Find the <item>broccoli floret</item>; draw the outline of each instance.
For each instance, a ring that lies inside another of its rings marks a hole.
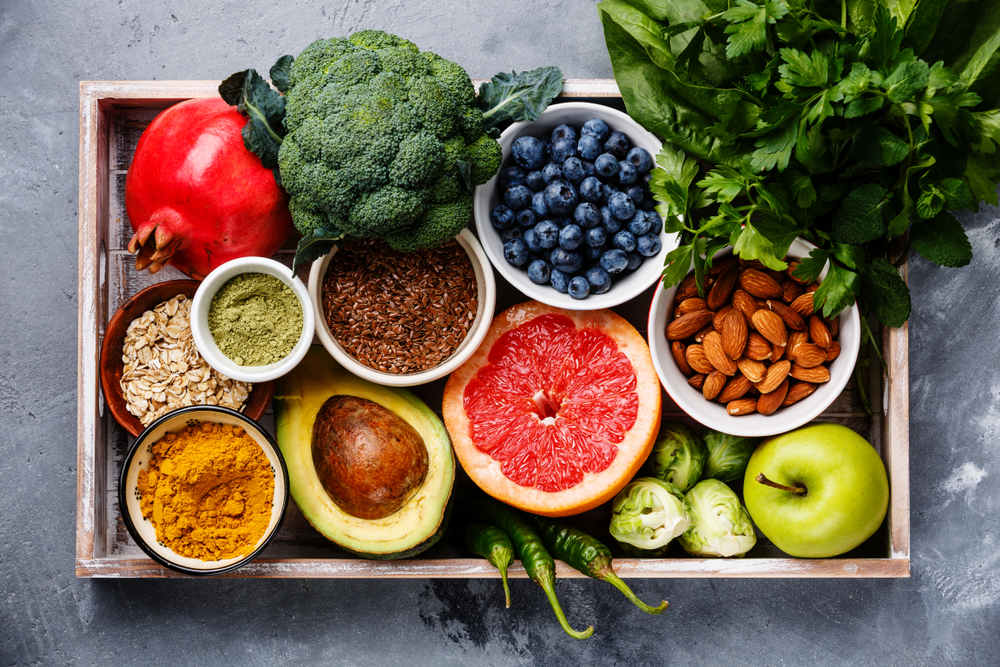
[[[384,238],[395,248],[406,251],[430,248],[445,243],[468,224],[472,210],[472,194],[459,175],[458,160],[468,165],[473,182],[483,184],[499,169],[501,151],[498,143],[484,134],[482,114],[476,106],[475,89],[462,67],[429,52],[421,53],[413,43],[388,33],[368,30],[347,37],[316,41],[307,47],[292,64],[286,98],[286,134],[277,158],[283,185],[290,195],[290,208],[296,227],[306,235],[317,229],[335,229],[358,238]]]

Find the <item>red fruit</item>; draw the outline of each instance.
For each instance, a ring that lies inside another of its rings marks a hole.
[[[257,156],[245,148],[241,134],[246,118],[220,98],[192,99],[170,107],[158,115],[140,137],[126,180],[126,209],[134,234],[128,245],[129,252],[138,253],[135,269],[156,272],[168,263],[199,281],[215,268],[229,260],[247,256],[271,256],[280,248],[292,229],[287,193],[275,183],[272,170],[265,168]]]

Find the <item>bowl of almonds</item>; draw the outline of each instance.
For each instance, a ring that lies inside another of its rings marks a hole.
[[[772,270],[755,261],[745,261],[724,250],[715,256],[711,270],[704,277],[704,290],[700,296],[693,272],[677,286],[656,291],[651,305],[648,334],[653,363],[664,387],[676,404],[700,423],[729,434],[758,438],[791,430],[817,417],[840,395],[851,376],[860,347],[860,316],[856,304],[827,319],[813,309],[813,295],[827,273],[825,268],[818,281],[807,285],[791,274],[797,264],[814,247],[799,238],[790,246],[786,260],[790,267],[782,271]]]
[[[155,284],[139,292],[120,307],[107,326],[101,350],[100,375],[104,399],[114,419],[133,436],[137,436],[156,419],[176,409],[193,405],[216,405],[237,410],[254,420],[261,418],[270,404],[274,389],[274,382],[250,384],[233,380],[213,370],[195,348],[190,325],[192,299],[200,283],[193,280],[174,280]]]

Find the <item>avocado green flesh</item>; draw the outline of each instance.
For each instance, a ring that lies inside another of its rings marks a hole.
[[[455,465],[451,442],[441,421],[424,403],[409,391],[381,386],[358,378],[339,366],[322,347],[313,346],[300,364],[290,373],[280,380],[275,395],[275,412],[277,441],[289,471],[290,492],[301,513],[320,533],[346,550],[365,557],[379,559],[406,558],[428,548],[440,538],[446,523],[448,502],[454,481]],[[325,401],[332,395],[350,395],[368,399],[392,411],[416,429],[423,439],[428,451],[428,471],[424,483],[399,511],[381,519],[367,520],[349,515],[339,508],[328,495],[316,473],[312,458],[311,437],[316,416]]]

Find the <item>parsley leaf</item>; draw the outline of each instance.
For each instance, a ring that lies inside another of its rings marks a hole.
[[[829,258],[829,251],[819,248],[814,248],[806,258],[803,258],[792,274],[801,280],[809,282],[813,282],[819,277]]]
[[[819,311],[821,304],[823,317],[828,318],[854,303],[859,281],[857,273],[841,267],[834,263],[830,263],[829,270],[813,297],[815,310]]]

